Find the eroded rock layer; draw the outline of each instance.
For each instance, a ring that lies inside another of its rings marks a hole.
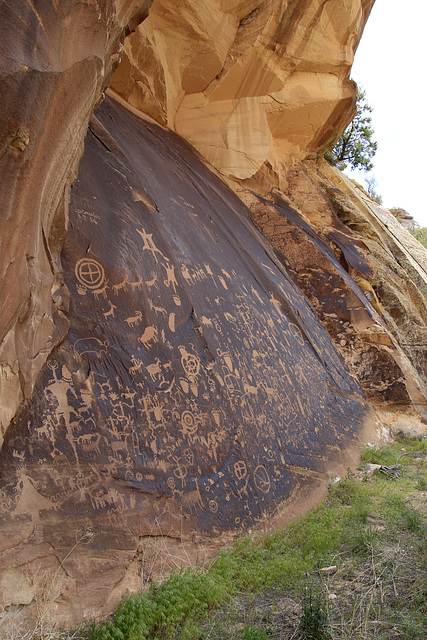
[[[1,455],[2,483],[1,530],[6,546],[2,552],[2,593],[5,604],[33,601],[35,585],[28,576],[52,567],[66,572],[63,595],[69,620],[113,600],[130,585],[127,572],[137,556],[140,541],[158,526],[166,537],[189,541],[194,532],[218,535],[257,523],[325,472],[348,462],[348,453],[367,425],[367,407],[357,382],[348,372],[312,308],[267,244],[250,223],[245,206],[202,162],[181,139],[155,125],[142,121],[112,99],[106,99],[91,122],[84,156],[70,204],[70,229],[62,253],[65,286],[70,290],[69,331],[66,340],[53,351],[37,382],[33,398],[9,428]],[[86,527],[90,527],[94,537],[66,556]]]
[[[176,131],[186,139],[224,175],[244,179],[254,175],[266,160],[275,165],[298,159],[328,143],[351,119],[355,102],[356,86],[348,78],[355,50],[372,5],[373,0],[246,0],[226,1],[222,0],[184,1],[178,5],[170,0],[154,0],[148,17],[126,41],[122,61],[112,80],[112,87],[133,106]]]

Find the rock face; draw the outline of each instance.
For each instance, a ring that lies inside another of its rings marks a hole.
[[[257,0],[241,1],[205,0],[197,3],[187,0],[177,5],[169,0],[155,0],[148,17],[126,41],[122,62],[110,85],[133,106],[173,129],[185,138],[215,167],[226,176],[243,179],[253,176],[266,161],[275,166],[301,157],[329,142],[351,119],[355,97],[355,85],[348,78],[354,52],[372,5],[373,0],[334,0],[327,2],[300,0]]]
[[[377,207],[348,181],[315,156],[338,136],[353,114],[355,86],[348,78],[354,50],[372,5],[372,0],[263,0],[186,2],[118,0],[110,2],[1,3],[3,100],[1,117],[2,223],[0,350],[2,445],[0,456],[0,595],[5,608],[25,605],[22,614],[27,621],[41,615],[70,623],[110,609],[125,591],[140,588],[157,564],[170,569],[185,556],[206,553],[240,531],[290,517],[322,493],[328,475],[351,463],[359,442],[373,435],[373,411],[405,410],[416,425],[416,413],[426,416],[427,283],[425,256],[392,215]],[[108,98],[100,103],[120,57],[121,43],[129,32]]]
[[[145,17],[150,2],[127,0],[84,2],[73,0],[33,2],[0,2],[1,43],[0,48],[1,105],[0,120],[0,188],[2,243],[0,265],[0,441],[22,400],[30,397],[37,374],[53,347],[65,336],[67,329],[66,311],[68,294],[62,287],[60,252],[67,226],[70,183],[75,177],[89,118],[108,83],[119,58],[119,53],[125,30]]]
[[[271,188],[272,179],[266,182],[257,176],[257,196],[254,192],[254,181],[248,185],[252,189],[243,196],[251,209],[254,221],[273,246],[294,280],[311,301],[328,332],[352,372],[358,379],[370,401],[377,407],[385,404],[416,405],[420,414],[426,417],[425,402],[427,382],[425,355],[427,333],[427,252],[396,220],[388,211],[376,205],[339,172],[331,168],[325,161],[321,163],[308,160],[288,170],[285,189]],[[365,303],[360,304],[360,293]],[[355,297],[355,290],[359,291],[359,297]]]
[[[251,226],[244,206],[177,136],[141,120],[110,99],[105,100],[90,123],[84,156],[70,202],[70,228],[62,253],[65,286],[70,290],[69,330],[66,340],[53,351],[39,378],[32,401],[22,409],[7,432],[1,455],[3,511],[2,530],[28,563],[25,570],[66,555],[79,533],[89,525],[94,536],[91,548],[98,550],[88,569],[79,549],[62,565],[70,579],[67,589],[78,594],[79,601],[96,607],[107,602],[113,574],[118,583],[138,548],[140,537],[148,536],[158,526],[168,537],[189,541],[193,532],[212,535],[245,529],[274,511],[282,502],[297,498],[310,480],[348,461],[348,452],[368,424],[367,406],[357,383],[347,372],[315,314],[260,235]],[[3,554],[7,578],[2,581],[3,594],[20,582],[9,566],[14,553]],[[58,523],[67,521],[71,524],[58,535]],[[112,546],[117,550],[113,568],[110,555]]]

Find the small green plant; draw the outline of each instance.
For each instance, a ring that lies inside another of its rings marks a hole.
[[[267,633],[265,629],[261,627],[257,627],[250,625],[245,625],[244,630],[244,640],[267,640]]]
[[[333,640],[329,630],[329,623],[327,602],[319,590],[315,590],[310,585],[307,589],[302,601],[302,614],[299,622],[296,639],[301,640]]]
[[[413,236],[425,247],[427,248],[427,228],[425,227],[420,227],[422,228],[417,228],[412,231]]]

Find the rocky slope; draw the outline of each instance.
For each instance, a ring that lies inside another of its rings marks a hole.
[[[177,7],[168,1],[40,2],[1,5],[3,95],[1,118],[2,215],[1,294],[1,518],[0,592],[5,607],[23,606],[28,620],[39,612],[49,576],[54,587],[49,615],[68,622],[108,609],[126,590],[138,587],[152,538],[160,542],[150,568],[163,567],[205,554],[236,532],[279,522],[308,507],[325,488],[328,477],[351,464],[360,442],[373,438],[380,426],[402,415],[415,426],[426,413],[426,253],[389,213],[377,207],[356,187],[319,158],[353,116],[355,85],[348,79],[354,52],[373,2],[361,0],[184,1]],[[114,90],[101,101],[109,82]]]

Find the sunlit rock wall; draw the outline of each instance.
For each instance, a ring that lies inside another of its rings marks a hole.
[[[327,2],[300,0],[200,1],[187,0],[177,5],[169,0],[154,0],[149,16],[126,41],[122,61],[112,81],[112,87],[133,106],[176,131],[191,143],[222,174],[242,179],[252,176],[266,160],[275,165],[298,159],[328,143],[352,118],[356,88],[348,78],[355,50],[373,2],[369,0],[334,0]]]

